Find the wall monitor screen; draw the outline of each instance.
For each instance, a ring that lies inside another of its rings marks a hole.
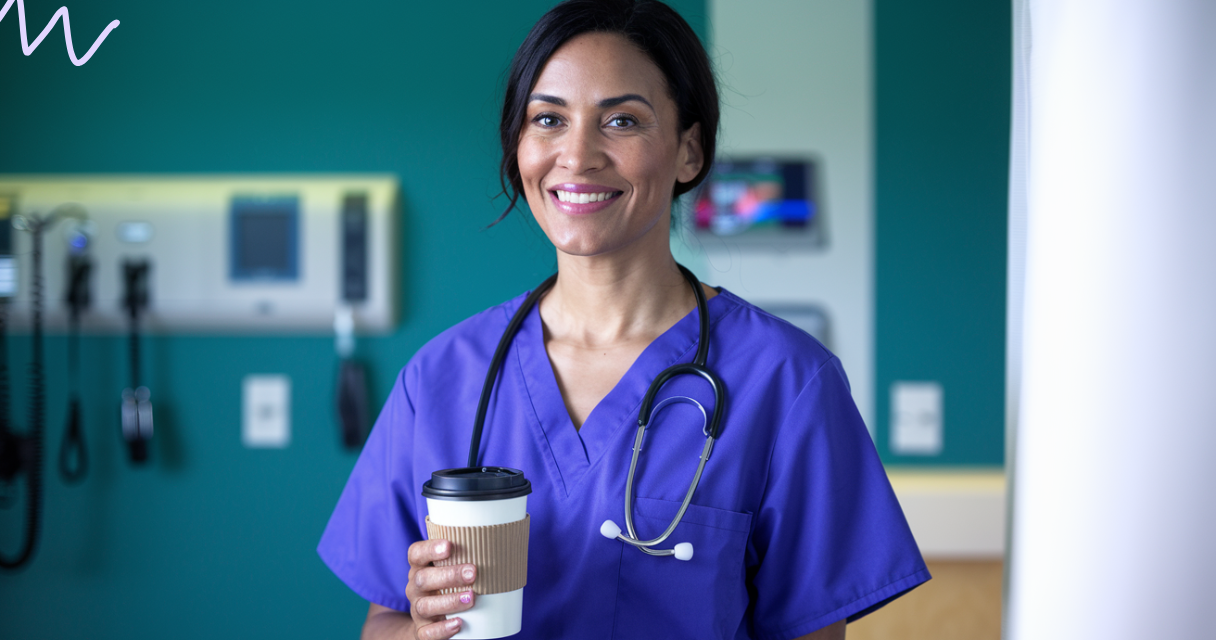
[[[299,202],[296,196],[261,197],[238,196],[232,199],[230,223],[230,278],[234,281],[296,281],[299,277],[298,261],[299,243]]]
[[[804,159],[752,158],[724,158],[718,160],[706,180],[696,193],[691,214],[691,226],[696,232],[722,236],[736,236],[741,240],[754,238],[772,240],[778,238],[797,240],[799,244],[824,245],[823,217],[817,194],[814,163]]]

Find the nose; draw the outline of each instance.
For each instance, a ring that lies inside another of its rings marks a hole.
[[[571,125],[563,139],[562,145],[558,162],[560,166],[576,174],[590,173],[603,168],[607,163],[607,156],[603,147],[603,138],[595,121],[582,120]]]

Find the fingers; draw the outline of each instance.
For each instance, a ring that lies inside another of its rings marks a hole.
[[[459,632],[464,622],[459,618],[443,619],[444,615],[449,615],[470,609],[475,602],[475,594],[470,590],[456,594],[440,595],[422,597],[412,604],[411,612],[414,617],[417,637],[422,640],[448,638]]]
[[[437,640],[449,638],[458,633],[461,628],[463,621],[458,618],[454,618],[418,627],[416,630],[416,635],[419,640]]]
[[[440,539],[420,541],[410,545],[408,549],[408,561],[411,566],[426,566],[436,561],[448,558],[453,547],[449,541]]]
[[[471,564],[465,564],[442,567],[428,567],[411,570],[411,584],[418,592],[431,592],[470,585],[476,580],[476,567]]]
[[[470,590],[454,594],[438,595],[420,598],[417,603],[412,603],[412,609],[422,618],[433,619],[467,610],[472,607],[475,599],[475,594]]]
[[[412,602],[416,597],[429,595],[429,593],[445,589],[459,588],[474,583],[477,574],[476,567],[470,564],[454,565],[442,567],[434,567],[431,563],[449,558],[453,550],[451,542],[446,540],[426,540],[412,544],[408,550],[408,558],[410,565],[408,579],[407,596]]]
[[[411,604],[411,615],[415,621],[417,638],[427,640],[451,637],[459,631],[463,623],[460,618],[444,619],[444,616],[452,615],[469,609],[474,605],[475,595],[469,587],[477,578],[477,568],[471,564],[436,567],[431,563],[449,558],[452,552],[452,542],[444,540],[427,540],[412,544],[407,552],[410,566],[406,595]],[[440,594],[439,590],[462,589],[454,594]]]

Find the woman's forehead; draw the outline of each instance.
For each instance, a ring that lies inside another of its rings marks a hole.
[[[647,55],[620,34],[590,33],[575,37],[558,49],[547,62],[538,79],[533,91],[562,98],[569,103],[586,101],[598,103],[601,99],[627,94],[637,94],[647,98],[657,107],[656,101],[666,97],[666,81],[659,69]]]

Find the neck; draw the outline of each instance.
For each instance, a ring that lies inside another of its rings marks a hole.
[[[558,253],[559,277],[553,288],[542,301],[540,311],[549,331],[568,340],[586,345],[609,345],[641,338],[649,340],[666,330],[695,307],[695,297],[672,256],[665,234],[653,234],[663,241],[661,245],[647,247],[637,242],[630,255],[580,256]]]

